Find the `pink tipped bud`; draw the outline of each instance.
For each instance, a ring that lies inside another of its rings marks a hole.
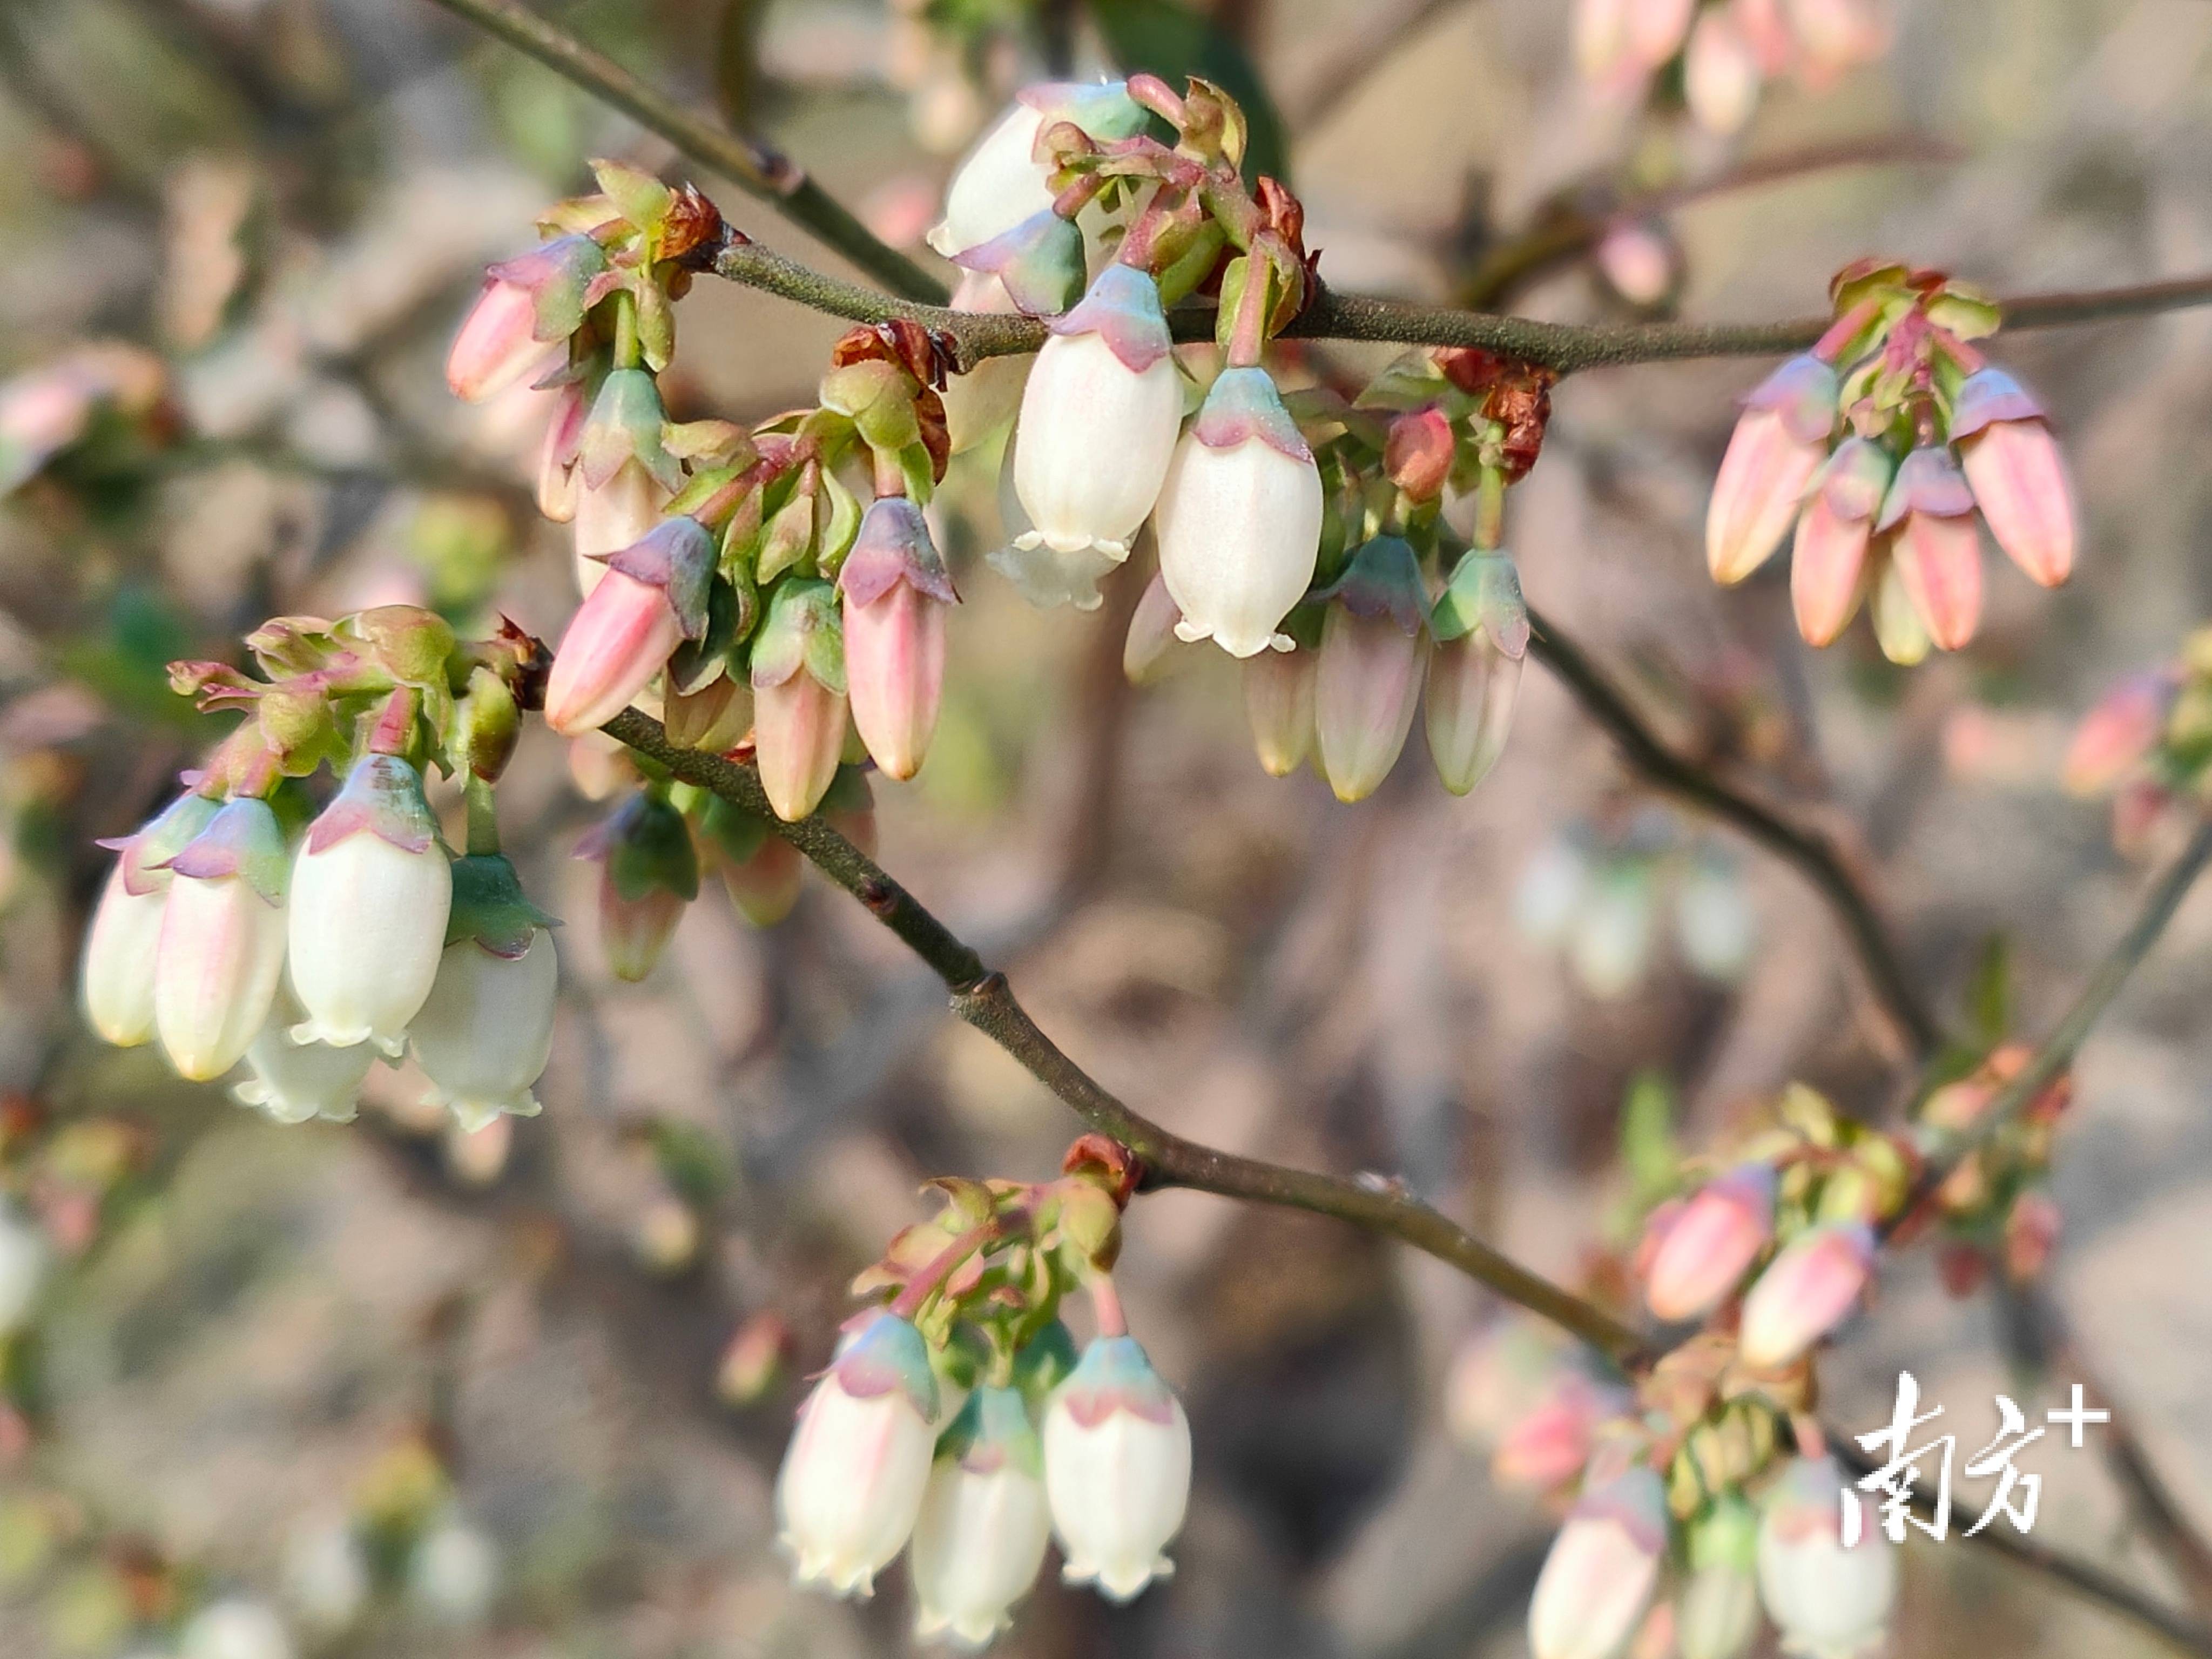
[[[1589,1460],[1601,1425],[1627,1414],[1631,1402],[1626,1390],[1600,1383],[1577,1369],[1561,1369],[1549,1394],[1502,1435],[1492,1456],[1492,1474],[1498,1482],[1548,1491],[1561,1487],[1582,1474]]]
[[[540,513],[551,522],[568,523],[576,516],[583,492],[576,463],[589,407],[583,384],[562,386],[554,395],[553,408],[542,441],[536,483],[536,498]],[[616,547],[592,549],[596,554],[618,550]]]
[[[904,497],[886,496],[871,505],[839,575],[848,694],[853,721],[870,754],[887,777],[902,780],[913,776],[921,764],[937,720],[945,670],[946,610],[958,601],[919,507]]]
[[[469,402],[483,402],[515,386],[533,380],[556,363],[565,352],[565,343],[536,338],[536,300],[528,288],[493,277],[487,280],[452,344],[447,365],[447,380],[453,394]]]
[[[1132,617],[1124,644],[1123,667],[1125,676],[1133,685],[1143,686],[1156,678],[1169,657],[1170,647],[1176,643],[1176,628],[1182,617],[1162,577],[1155,571],[1142,595]]]
[[[580,467],[572,465],[571,475],[577,485],[572,532],[579,593],[588,597],[607,574],[608,557],[642,540],[660,520],[670,494],[642,465],[634,461],[623,464],[600,485],[594,487],[582,482]]]
[[[267,803],[249,798],[228,803],[169,866],[173,874],[155,954],[154,1004],[157,1034],[173,1065],[182,1076],[197,1081],[219,1077],[243,1057],[264,1024],[275,998],[285,955],[285,901],[289,872],[282,833]]]
[[[1316,732],[1324,772],[1340,800],[1354,802],[1370,794],[1391,770],[1407,737],[1421,691],[1428,653],[1425,626],[1426,605],[1415,556],[1405,541],[1379,537],[1363,546],[1333,592],[1323,626],[1315,690]]]
[[[789,577],[777,584],[751,649],[757,765],[771,806],[787,822],[811,814],[836,775],[848,726],[847,678],[837,602],[829,583]]]
[[[1468,794],[1495,763],[1507,740],[1528,638],[1528,615],[1513,562],[1503,554],[1477,550],[1462,556],[1431,611],[1429,624],[1437,646],[1431,654],[1425,696],[1426,735],[1432,761],[1448,792]]]
[[[767,820],[718,799],[709,802],[701,824],[702,845],[733,904],[755,927],[770,927],[788,915],[799,896],[803,865],[798,849],[773,832]]]
[[[1612,1659],[1627,1646],[1650,1605],[1666,1550],[1668,1528],[1664,1489],[1657,1474],[1638,1465],[1582,1496],[1552,1546],[1532,1597],[1528,1621],[1528,1643],[1534,1659]]]
[[[2058,446],[2033,402],[2001,371],[1986,368],[1968,378],[1958,401],[1952,430],[1972,494],[2000,546],[2027,574],[2044,586],[2057,586],[2069,576],[2075,555],[2077,517],[2070,479]]]
[[[2063,1215],[2055,1200],[2045,1189],[2034,1188],[2021,1194],[2006,1218],[2002,1243],[2003,1260],[2007,1274],[2014,1283],[2026,1283],[2039,1278],[2046,1267],[2063,1230]]]
[[[2171,678],[2162,674],[2142,674],[2130,678],[2113,688],[2092,709],[2077,729],[2067,751],[2062,775],[2064,787],[2077,796],[2094,795],[2114,787],[2155,749],[2162,738],[2178,689]]]
[[[1684,94],[1693,119],[1707,131],[1723,137],[1738,133],[1749,121],[1757,106],[1762,76],[1753,46],[1728,11],[1710,8],[1700,14],[1691,33],[1684,65]]]
[[[1880,1649],[1897,1589],[1896,1547],[1875,1527],[1863,1527],[1853,1545],[1844,1544],[1841,1528],[1846,1490],[1842,1474],[1832,1458],[1796,1460],[1766,1499],[1757,1540],[1757,1574],[1761,1601],[1782,1632],[1784,1650],[1825,1659],[1856,1659]]]
[[[1313,746],[1317,653],[1303,649],[1286,652],[1267,651],[1243,660],[1243,678],[1247,716],[1260,764],[1271,777],[1287,776],[1305,763]]]
[[[1749,395],[1721,465],[1709,505],[1706,535],[1709,568],[1715,580],[1729,586],[1745,579],[1771,555],[1796,514],[1800,501],[1826,454],[1826,441],[1833,425],[1839,381],[1832,365],[1806,354],[1787,362]]]
[[[570,736],[598,727],[627,707],[663,667],[683,639],[680,623],[663,590],[611,571],[578,611],[563,636],[548,678],[544,704],[545,720],[556,732]]]
[[[669,802],[654,793],[641,791],[631,796],[579,843],[575,856],[600,863],[602,873],[599,910],[603,948],[611,973],[628,982],[643,980],[650,972],[699,885],[696,853],[685,819]]]
[[[1892,562],[1899,580],[1936,647],[1956,650],[1970,641],[1978,624],[1982,599],[1979,538],[1972,515],[1973,496],[1962,473],[1947,449],[1929,446],[1915,449],[1899,465],[1875,527],[1889,536]]]
[[[1875,1246],[1871,1230],[1861,1222],[1821,1224],[1798,1236],[1779,1253],[1754,1284],[1744,1304],[1738,1347],[1745,1363],[1759,1370],[1776,1370],[1793,1363],[1838,1325],[1855,1309],[1872,1275]]]
[[[1771,1165],[1745,1164],[1705,1186],[1685,1203],[1656,1240],[1645,1275],[1647,1301],[1656,1318],[1671,1322],[1696,1318],[1710,1311],[1736,1286],[1772,1236],[1775,1176]]]
[[[1455,454],[1455,441],[1450,421],[1441,409],[1430,407],[1400,416],[1389,426],[1384,458],[1385,472],[1400,490],[1413,501],[1430,501],[1440,498],[1449,477]]]
[[[1878,644],[1888,660],[1900,666],[1911,666],[1924,659],[1932,644],[1926,625],[1901,579],[1888,538],[1881,538],[1876,544],[1880,570],[1873,578],[1872,617]]]
[[[1678,294],[1685,276],[1685,260],[1680,246],[1662,221],[1643,218],[1623,218],[1609,226],[1593,255],[1603,280],[1623,301],[1642,311],[1662,307]]]
[[[1840,446],[1824,468],[1799,519],[1793,549],[1790,575],[1793,607],[1802,637],[1814,647],[1824,647],[1838,637],[1856,611],[1867,589],[1874,526],[1893,473],[1893,464],[1880,446],[1854,435]]]

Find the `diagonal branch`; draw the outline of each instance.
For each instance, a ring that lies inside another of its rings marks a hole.
[[[1601,1310],[1515,1262],[1392,1182],[1344,1180],[1236,1156],[1176,1135],[1136,1112],[1093,1079],[1036,1026],[1005,979],[873,861],[817,817],[788,824],[773,816],[755,771],[715,755],[676,747],[653,719],[630,709],[607,724],[604,730],[683,781],[708,791],[762,817],[915,951],[946,983],[956,1013],[1003,1048],[1095,1129],[1125,1145],[1141,1160],[1147,1189],[1179,1187],[1329,1215],[1399,1239],[1449,1264],[1524,1308],[1558,1324],[1623,1365],[1633,1365],[1645,1346],[1637,1333]]]
[[[877,236],[789,157],[757,138],[738,136],[696,117],[609,58],[586,45],[516,0],[434,0],[440,4],[524,52],[668,141],[681,153],[729,178],[819,239],[890,289],[912,301],[936,302],[946,297],[945,285]]]
[[[1615,741],[1627,763],[1650,783],[1722,820],[1796,867],[1829,903],[1877,1000],[1916,1056],[1925,1061],[1943,1041],[1940,1024],[1913,983],[1887,925],[1843,852],[1821,833],[1793,822],[1769,805],[1728,783],[1699,763],[1669,749],[1601,669],[1546,618],[1532,611],[1530,649]]]

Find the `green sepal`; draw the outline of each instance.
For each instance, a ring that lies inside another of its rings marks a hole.
[[[1517,660],[1526,654],[1529,629],[1528,616],[1514,562],[1501,550],[1470,550],[1459,560],[1430,613],[1431,635],[1439,642],[1449,642],[1482,627],[1498,650]]]
[[[842,695],[847,690],[842,636],[842,621],[835,591],[826,581],[794,576],[781,580],[769,591],[764,619],[752,644],[750,661],[752,681],[757,687],[781,685],[803,667],[822,685]]]
[[[495,954],[510,960],[525,954],[538,931],[558,927],[559,923],[529,901],[512,862],[501,854],[468,855],[455,860],[452,864],[453,898],[446,938],[447,946],[469,939]]]

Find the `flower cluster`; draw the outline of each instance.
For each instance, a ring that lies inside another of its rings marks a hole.
[[[1584,77],[1609,96],[1632,98],[1677,64],[1683,100],[1698,125],[1719,137],[1731,136],[1744,128],[1757,108],[1763,83],[1788,75],[1811,90],[1822,89],[1850,70],[1886,55],[1893,33],[1882,0],[1577,0],[1572,19],[1576,61]]]
[[[1480,1332],[1455,1362],[1446,1396],[1454,1431],[1488,1453],[1496,1478],[1572,1500],[1530,1607],[1530,1645],[1539,1659],[1619,1654],[1642,1632],[1698,1659],[1733,1659],[1754,1642],[1762,1605],[1793,1653],[1848,1659],[1878,1646],[1894,1594],[1893,1547],[1875,1531],[1847,1551],[1839,1537],[1841,1477],[1811,1416],[1816,1350],[1862,1304],[1874,1277],[1878,1238],[1940,1225],[1946,1283],[1964,1295],[1993,1256],[2023,1279],[2039,1271],[2055,1238],[2056,1214],[2043,1190],[2052,1125],[2068,1098],[2063,1079],[1990,1133],[1981,1117],[2027,1060],[2023,1050],[2003,1047],[1923,1100],[1909,1133],[1881,1133],[1843,1116],[1812,1089],[1793,1085],[1777,1102],[1771,1122],[1715,1160],[1683,1164],[1649,1121],[1623,1133],[1640,1185],[1671,1194],[1649,1210],[1627,1271],[1654,1319],[1700,1326],[1634,1381],[1616,1374],[1548,1327],[1510,1318]]]
[[[429,1083],[428,1098],[469,1127],[538,1110],[531,1090],[550,1056],[556,969],[549,920],[531,904],[498,844],[491,790],[515,744],[521,692],[536,678],[535,643],[514,632],[465,643],[434,613],[392,605],[338,618],[278,617],[247,639],[264,679],[212,662],[173,664],[173,682],[207,709],[241,709],[248,714],[162,813],[113,846],[119,854],[94,915],[82,956],[82,998],[88,1021],[106,1041],[128,1048],[155,1040],[179,1076],[212,1080],[245,1065],[235,1096],[279,1122],[350,1119],[370,1064],[410,1052]],[[423,791],[430,765],[465,781],[470,817],[466,855],[449,853]],[[308,823],[302,784],[327,768],[338,787]]]
[[[1883,653],[1902,665],[1967,644],[1980,623],[1983,586],[1977,514],[2012,561],[2042,586],[2063,584],[2072,570],[2078,532],[2072,485],[2040,404],[1969,342],[1994,333],[2001,319],[1995,305],[1940,273],[1863,260],[1840,271],[1830,288],[1837,320],[1810,351],[1787,362],[1749,395],[1716,478],[1705,527],[1709,569],[1721,584],[1741,582],[1769,558],[1795,520],[1790,588],[1798,629],[1808,643],[1823,647],[1837,638],[1866,600]]]
[[[2129,677],[2112,686],[2086,715],[2075,732],[2063,763],[2063,781],[2069,793],[2086,797],[2112,793],[2114,837],[2122,848],[2137,848],[2172,805],[2201,798],[2212,769],[2212,630],[2201,630],[2189,636],[2174,662]]]
[[[917,1636],[980,1649],[1010,1624],[1010,1608],[1032,1585],[1053,1538],[1062,1551],[1064,1579],[1123,1602],[1173,1569],[1164,1552],[1182,1526],[1191,1475],[1191,1434],[1182,1407],[1127,1331],[1109,1273],[1119,1250],[1121,1212],[1136,1175],[1118,1146],[1087,1136],[1071,1149],[1064,1176],[1048,1184],[940,1180],[947,1200],[939,1218],[903,1231],[854,1289],[888,1298],[848,1322],[830,1364],[803,1404],[775,1488],[780,1541],[793,1559],[796,1579],[841,1595],[868,1595],[876,1576],[905,1547],[914,1583]],[[1079,1285],[1089,1291],[1098,1333],[1079,1356],[1058,1312],[1064,1295]]]

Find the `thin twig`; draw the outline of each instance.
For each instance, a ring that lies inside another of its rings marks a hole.
[[[1833,321],[1828,316],[1766,324],[1570,325],[1341,293],[1322,285],[1285,337],[1406,344],[1480,348],[1565,374],[1588,368],[1718,356],[1771,356],[1809,347]],[[871,324],[903,318],[919,322],[951,339],[963,369],[991,356],[1035,351],[1047,337],[1046,323],[1024,316],[968,313],[896,300],[881,292],[820,273],[733,233],[723,245],[702,248],[699,262],[715,274],[834,316]],[[2212,274],[2137,286],[2020,297],[1999,301],[2006,327],[2016,329],[2051,326],[2212,304]],[[1213,313],[1202,307],[1182,307],[1169,318],[1177,339],[1212,339]],[[482,0],[440,0],[441,3],[479,3]]]
[[[921,957],[945,981],[959,1017],[996,1042],[1095,1129],[1125,1145],[1142,1163],[1146,1189],[1179,1187],[1329,1215],[1400,1239],[1453,1266],[1516,1304],[1559,1325],[1624,1365],[1633,1365],[1645,1346],[1638,1334],[1602,1310],[1523,1267],[1390,1182],[1349,1182],[1237,1156],[1177,1136],[1136,1112],[1092,1079],[1036,1026],[1005,979],[874,862],[817,817],[787,824],[774,817],[754,770],[716,756],[671,745],[658,721],[630,709],[604,729],[678,777],[758,815]]]
[[[1531,652],[1556,674],[1574,698],[1613,737],[1629,764],[1650,782],[1736,828],[1742,835],[1793,865],[1825,898],[1843,929],[1875,995],[1915,1055],[1923,1061],[1935,1054],[1943,1040],[1940,1024],[1913,983],[1889,930],[1844,854],[1823,834],[1793,822],[1769,805],[1723,781],[1710,769],[1668,747],[1591,659],[1541,616],[1532,612]]]
[[[665,139],[683,154],[724,175],[803,228],[894,292],[913,301],[935,303],[946,298],[945,286],[898,251],[884,242],[790,158],[759,139],[735,135],[696,117],[616,63],[515,0],[434,0],[517,48]]]

